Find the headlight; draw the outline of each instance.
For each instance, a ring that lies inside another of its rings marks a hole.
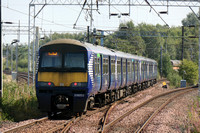
[[[38,86],[41,87],[53,87],[55,85],[51,82],[38,82]]]
[[[87,82],[73,82],[73,84],[72,82],[70,86],[73,87],[87,87]]]

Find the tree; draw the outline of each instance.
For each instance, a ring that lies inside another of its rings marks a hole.
[[[195,63],[193,61],[184,59],[181,65],[179,70],[179,74],[183,76],[182,77],[188,82],[186,83],[192,84],[196,84],[198,80],[198,65]]]
[[[196,25],[197,26],[198,25],[198,21],[194,13],[190,13],[186,16],[188,17],[182,20],[182,24],[183,26]]]
[[[165,52],[162,57],[162,73],[163,75],[162,76],[166,77],[173,71],[171,61],[170,63],[170,58],[169,54],[165,54]],[[158,64],[159,66],[158,67],[160,68],[160,64],[161,66],[160,61],[160,59]]]
[[[142,23],[143,24],[139,24],[138,27],[139,30],[141,35],[142,35],[142,39],[144,40],[145,44],[145,54],[143,56],[157,60],[158,60],[160,56],[159,57],[160,53],[159,50],[162,45],[163,47],[164,41],[163,37],[162,39],[159,33],[160,32],[159,28],[156,27],[156,26],[148,24]]]

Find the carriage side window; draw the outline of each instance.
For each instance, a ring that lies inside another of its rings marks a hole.
[[[114,74],[115,74],[115,60],[112,59],[111,62],[111,73]]]
[[[134,61],[135,71],[136,74],[138,70],[137,69],[138,65],[137,67],[137,61]]]
[[[62,55],[60,53],[56,52],[44,52],[43,54],[42,52],[41,61],[41,67],[44,68],[49,68],[47,67],[52,68],[61,68],[62,66]]]
[[[134,72],[135,68],[135,61],[132,61],[132,67],[131,71]]]
[[[109,68],[108,69],[109,63],[107,58],[103,58],[103,74],[108,74]]]
[[[123,60],[123,74],[126,74],[126,62],[127,61]]]
[[[157,65],[155,65],[155,71],[154,72],[156,76],[157,70]]]
[[[151,64],[149,64],[149,71],[148,72],[150,73],[148,73],[150,77],[151,75],[150,76],[151,72]]]
[[[110,73],[109,72],[109,62],[108,57],[105,61],[106,70],[106,74]]]
[[[141,68],[142,74],[142,79],[144,79],[144,62],[142,62],[142,70]]]
[[[144,67],[142,62],[141,64],[141,71],[143,72],[144,69],[142,68]]]
[[[145,63],[145,74],[147,77],[147,63]]]
[[[101,74],[100,73],[100,67],[99,64],[100,66],[99,60],[100,62],[100,59],[95,57],[95,75]]]
[[[138,74],[138,62],[136,61],[134,61],[135,69],[135,80],[137,80]]]
[[[121,59],[117,60],[117,73],[120,74],[121,72],[121,60],[119,60]]]
[[[127,70],[130,75],[131,69],[131,64],[129,60],[127,63]]]
[[[153,73],[152,69],[153,71],[152,67],[153,69],[152,64],[150,64],[150,68],[149,73],[152,77],[152,71]]]

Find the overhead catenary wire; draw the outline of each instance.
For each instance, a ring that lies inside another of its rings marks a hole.
[[[45,19],[41,18],[37,16],[36,18],[37,18],[44,21],[57,25],[68,28],[70,27],[71,29],[71,26],[67,26],[63,24],[56,23],[53,21],[52,21]],[[29,16],[29,14],[25,13],[15,9],[11,8],[10,7],[1,5],[3,8],[7,8],[8,9],[19,13],[24,15]],[[35,17],[33,16],[31,15],[31,17]]]
[[[144,1],[151,7],[151,9],[155,10],[154,11],[161,19],[166,25],[166,26],[170,27],[169,26],[167,23],[160,15],[153,7],[147,0]]]
[[[73,26],[74,30],[76,26],[76,25],[81,14],[84,8],[87,1],[88,0],[85,0],[85,1],[81,10]]]

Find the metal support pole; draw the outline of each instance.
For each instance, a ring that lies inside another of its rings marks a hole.
[[[0,18],[1,22],[0,31],[0,35],[1,49],[1,56],[2,58],[3,56],[3,52],[2,39],[2,11],[1,6],[2,8],[1,1],[1,0],[0,1]],[[0,97],[3,97],[3,81],[2,83],[3,77],[3,62],[1,57],[1,60],[1,92]]]
[[[18,72],[18,42],[16,42],[16,72]]]
[[[167,37],[164,39],[166,39],[165,42],[165,53],[167,53],[167,43],[169,31],[168,33],[169,30],[167,30]]]
[[[38,45],[39,45],[39,27],[36,27],[36,31],[35,44],[35,54],[33,56],[33,85],[34,87],[35,79],[35,68],[37,67],[35,67],[37,64],[36,60],[37,61]],[[35,61],[35,65],[34,63]]]
[[[89,32],[90,32],[89,26],[87,26],[87,41],[89,44],[89,39],[90,37],[89,38],[90,34]]]
[[[18,38],[16,44],[16,71],[18,74],[18,42],[20,42],[20,21],[19,19],[18,28]]]
[[[93,44],[97,43],[96,42],[96,28],[93,29],[93,34],[92,38],[93,40]]]
[[[183,54],[184,42],[184,26],[182,26],[182,50],[181,59],[183,62]]]
[[[31,6],[29,3],[29,17],[28,30],[28,86],[29,88],[29,83],[30,83],[29,79],[30,73],[30,16],[31,18],[30,14]]]
[[[6,46],[7,51],[6,49],[6,69],[8,69],[8,53],[9,55],[8,50],[8,43]]]
[[[101,46],[105,45],[104,44],[104,37],[103,39],[104,35],[104,31],[101,31]]]
[[[35,44],[36,42],[35,50],[36,54],[35,61],[37,66],[38,64],[37,65],[38,61],[37,63],[38,59],[39,52],[38,54],[39,46],[39,37],[40,39],[39,31],[39,27],[36,27],[36,39]]]
[[[13,44],[11,42],[11,73],[12,75],[13,67]]]
[[[161,54],[161,58],[160,56],[161,63],[160,61],[161,64],[160,69],[160,74],[162,79],[162,45],[161,47],[161,52],[160,50]]]
[[[198,81],[199,79],[198,86],[198,95],[200,98],[200,6],[199,9],[199,19],[198,17],[199,21],[199,69],[198,73],[199,77],[197,78],[199,78]],[[199,103],[200,105],[200,102]]]
[[[33,80],[32,78],[33,82],[32,81],[33,84],[32,85],[34,86],[34,76],[35,72],[34,74],[35,68],[35,45],[36,41],[35,43],[36,37],[38,35],[35,35],[35,36],[32,47],[32,68]],[[34,29],[34,31],[35,31],[35,30]]]
[[[91,1],[91,6],[90,19],[90,31],[92,31],[92,25],[93,21],[92,23],[93,19],[93,5],[92,0]]]

